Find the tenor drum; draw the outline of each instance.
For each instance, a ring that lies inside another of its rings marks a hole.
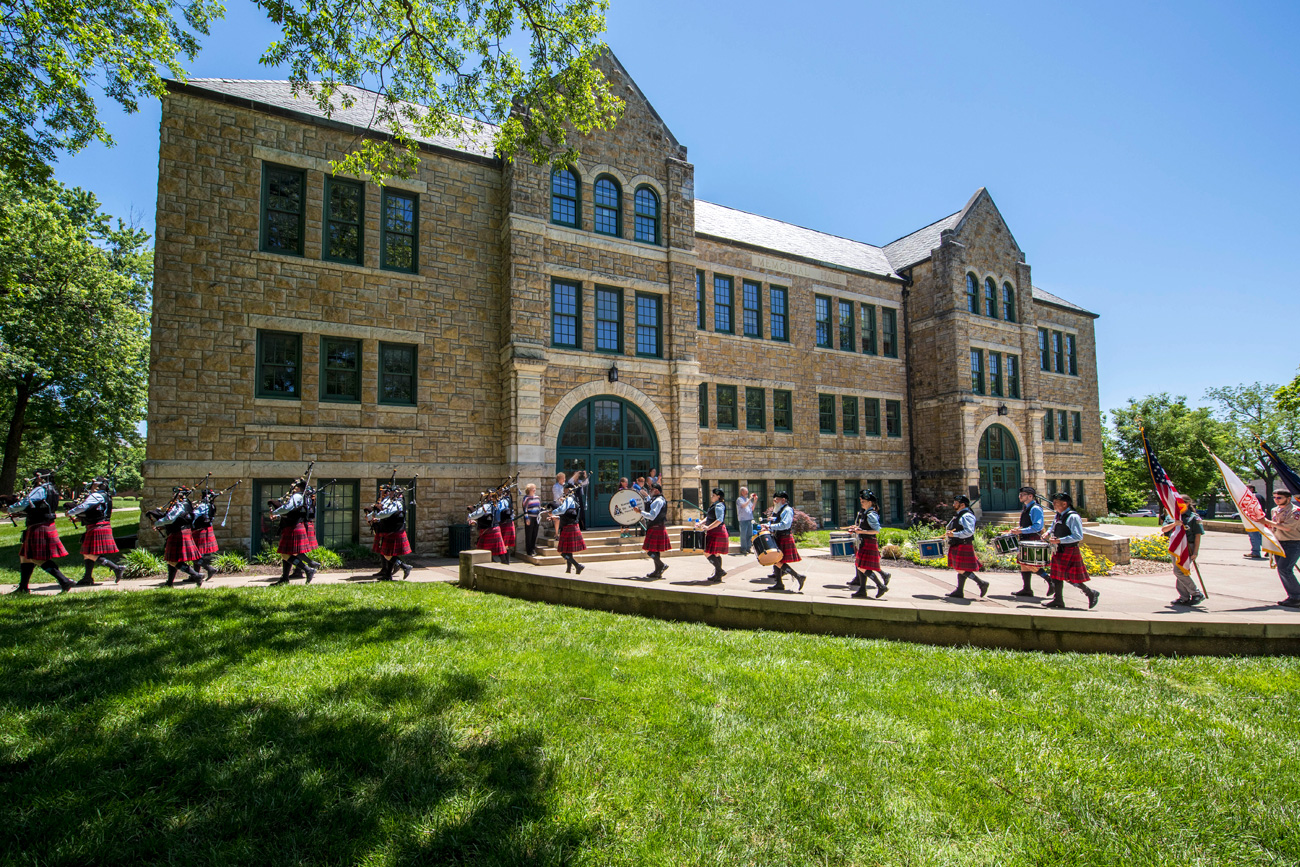
[[[774,566],[781,563],[783,559],[779,544],[768,530],[759,530],[753,537],[753,549],[760,564],[764,566]]]
[[[611,516],[619,525],[630,526],[639,523],[644,516],[647,505],[646,499],[636,491],[627,489],[615,493],[610,499],[609,510]],[[641,511],[633,508],[634,504],[640,507]]]
[[[681,551],[686,551],[701,552],[705,550],[705,539],[706,533],[703,531],[688,529],[681,531],[679,547]]]
[[[925,540],[918,542],[921,558],[929,560],[942,558],[944,555],[944,539],[940,538],[941,539]]]
[[[1050,562],[1050,553],[1051,547],[1049,543],[1038,541],[1024,541],[1020,543],[1018,559],[1021,565],[1035,569],[1047,567]]]
[[[993,543],[996,553],[1000,555],[1007,555],[1016,553],[1021,544],[1019,534],[1015,533],[1010,533],[994,537]]]
[[[852,536],[848,534],[831,534],[829,541],[831,556],[834,559],[853,558],[856,553]]]

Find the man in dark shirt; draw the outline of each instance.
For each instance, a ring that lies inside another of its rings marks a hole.
[[[1247,559],[1260,560],[1265,559],[1262,555],[1261,549],[1262,543],[1262,536],[1260,532],[1248,532],[1251,549],[1249,554],[1242,556]],[[1252,494],[1258,502],[1262,511],[1266,517],[1269,513],[1269,505],[1253,484],[1250,488]]]
[[[1189,569],[1185,573],[1176,561],[1172,565],[1179,597],[1170,604],[1186,607],[1198,605],[1206,598],[1191,577],[1191,568],[1197,557],[1202,536],[1205,534],[1204,522],[1190,503],[1178,520],[1183,524],[1189,549]],[[1172,520],[1161,528],[1161,532],[1167,535],[1171,534],[1176,525]]]

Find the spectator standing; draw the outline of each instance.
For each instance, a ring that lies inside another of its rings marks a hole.
[[[522,508],[525,522],[525,553],[532,557],[536,557],[536,543],[539,527],[539,516],[542,508],[540,499],[537,495],[537,486],[531,483],[525,486]]]
[[[735,504],[737,519],[739,526],[740,548],[740,554],[745,555],[751,552],[754,509],[757,503],[757,494],[751,495],[746,487],[742,486]]]
[[[1283,556],[1275,558],[1279,577],[1287,596],[1279,605],[1290,608],[1300,608],[1300,584],[1295,575],[1295,567],[1300,555],[1300,515],[1289,491],[1284,489],[1273,492],[1274,504],[1272,519],[1264,519],[1263,523],[1274,530],[1277,538],[1284,552]]]
[[[662,479],[657,469],[658,468],[652,468],[646,478],[647,486],[659,485],[662,486]]]
[[[1248,532],[1251,547],[1249,554],[1243,555],[1246,559],[1260,560],[1265,559],[1262,554],[1261,548],[1262,544],[1262,535],[1260,532]],[[1250,488],[1252,494],[1258,502],[1264,515],[1269,515],[1269,507],[1267,503],[1256,487],[1253,484]]]
[[[557,506],[564,498],[564,491],[566,480],[566,476],[564,472],[557,473],[555,482],[552,487],[552,504]]]

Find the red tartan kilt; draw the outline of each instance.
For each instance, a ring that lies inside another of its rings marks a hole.
[[[514,550],[517,540],[516,529],[514,521],[502,523],[499,528],[502,539],[504,544],[508,550]]]
[[[705,552],[707,556],[722,555],[729,553],[730,544],[729,533],[724,524],[708,530],[706,534],[705,545]]]
[[[499,527],[491,527],[486,529],[480,530],[477,546],[480,549],[488,550],[492,555],[497,556],[502,555],[506,553],[506,548]]]
[[[26,527],[20,549],[20,557],[37,562],[60,558],[68,554],[60,539],[56,526],[52,524]]]
[[[305,522],[299,522],[288,530],[282,528],[277,553],[291,555],[308,553],[317,547],[312,533]]]
[[[802,559],[798,552],[794,538],[792,533],[777,533],[776,538],[778,543],[783,557],[783,561],[787,564],[800,561]]]
[[[648,527],[642,547],[643,551],[657,553],[671,550],[671,542],[665,525],[658,524]]]
[[[372,530],[373,536],[371,550],[375,553],[380,553],[382,545],[381,537],[386,534],[377,530]]]
[[[408,554],[412,552],[407,534],[404,530],[393,532],[384,532],[376,534],[377,553],[384,557],[394,557]]]
[[[1089,581],[1089,577],[1080,551],[1077,546],[1067,548],[1059,547],[1051,559],[1050,572],[1052,578],[1077,584]]]
[[[557,547],[559,553],[575,553],[587,550],[579,525],[575,523],[561,527],[560,536]]]
[[[875,536],[865,535],[859,537],[860,541],[855,560],[856,569],[877,571],[881,570],[881,565],[878,541]]]
[[[948,561],[949,567],[959,572],[980,571],[982,568],[976,555],[973,543],[969,544],[950,545],[948,552]]]
[[[119,550],[115,543],[110,522],[106,520],[97,523],[87,528],[81,540],[80,553],[84,556],[99,556],[118,552]]]
[[[214,528],[210,526],[198,529],[192,531],[195,546],[200,556],[205,556],[209,554],[216,554],[219,550]]]
[[[178,563],[191,561],[199,559],[200,555],[194,541],[191,529],[185,528],[168,534],[164,550],[164,560],[169,563]]]

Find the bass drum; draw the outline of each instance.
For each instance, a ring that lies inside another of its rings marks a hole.
[[[609,511],[612,518],[621,525],[626,526],[634,525],[640,522],[645,514],[647,502],[637,491],[627,489],[615,493],[611,498],[609,505]],[[637,511],[633,506],[635,503],[643,511]]]
[[[784,560],[779,544],[769,531],[761,530],[753,536],[753,549],[760,564],[764,566],[774,566],[779,564]]]

